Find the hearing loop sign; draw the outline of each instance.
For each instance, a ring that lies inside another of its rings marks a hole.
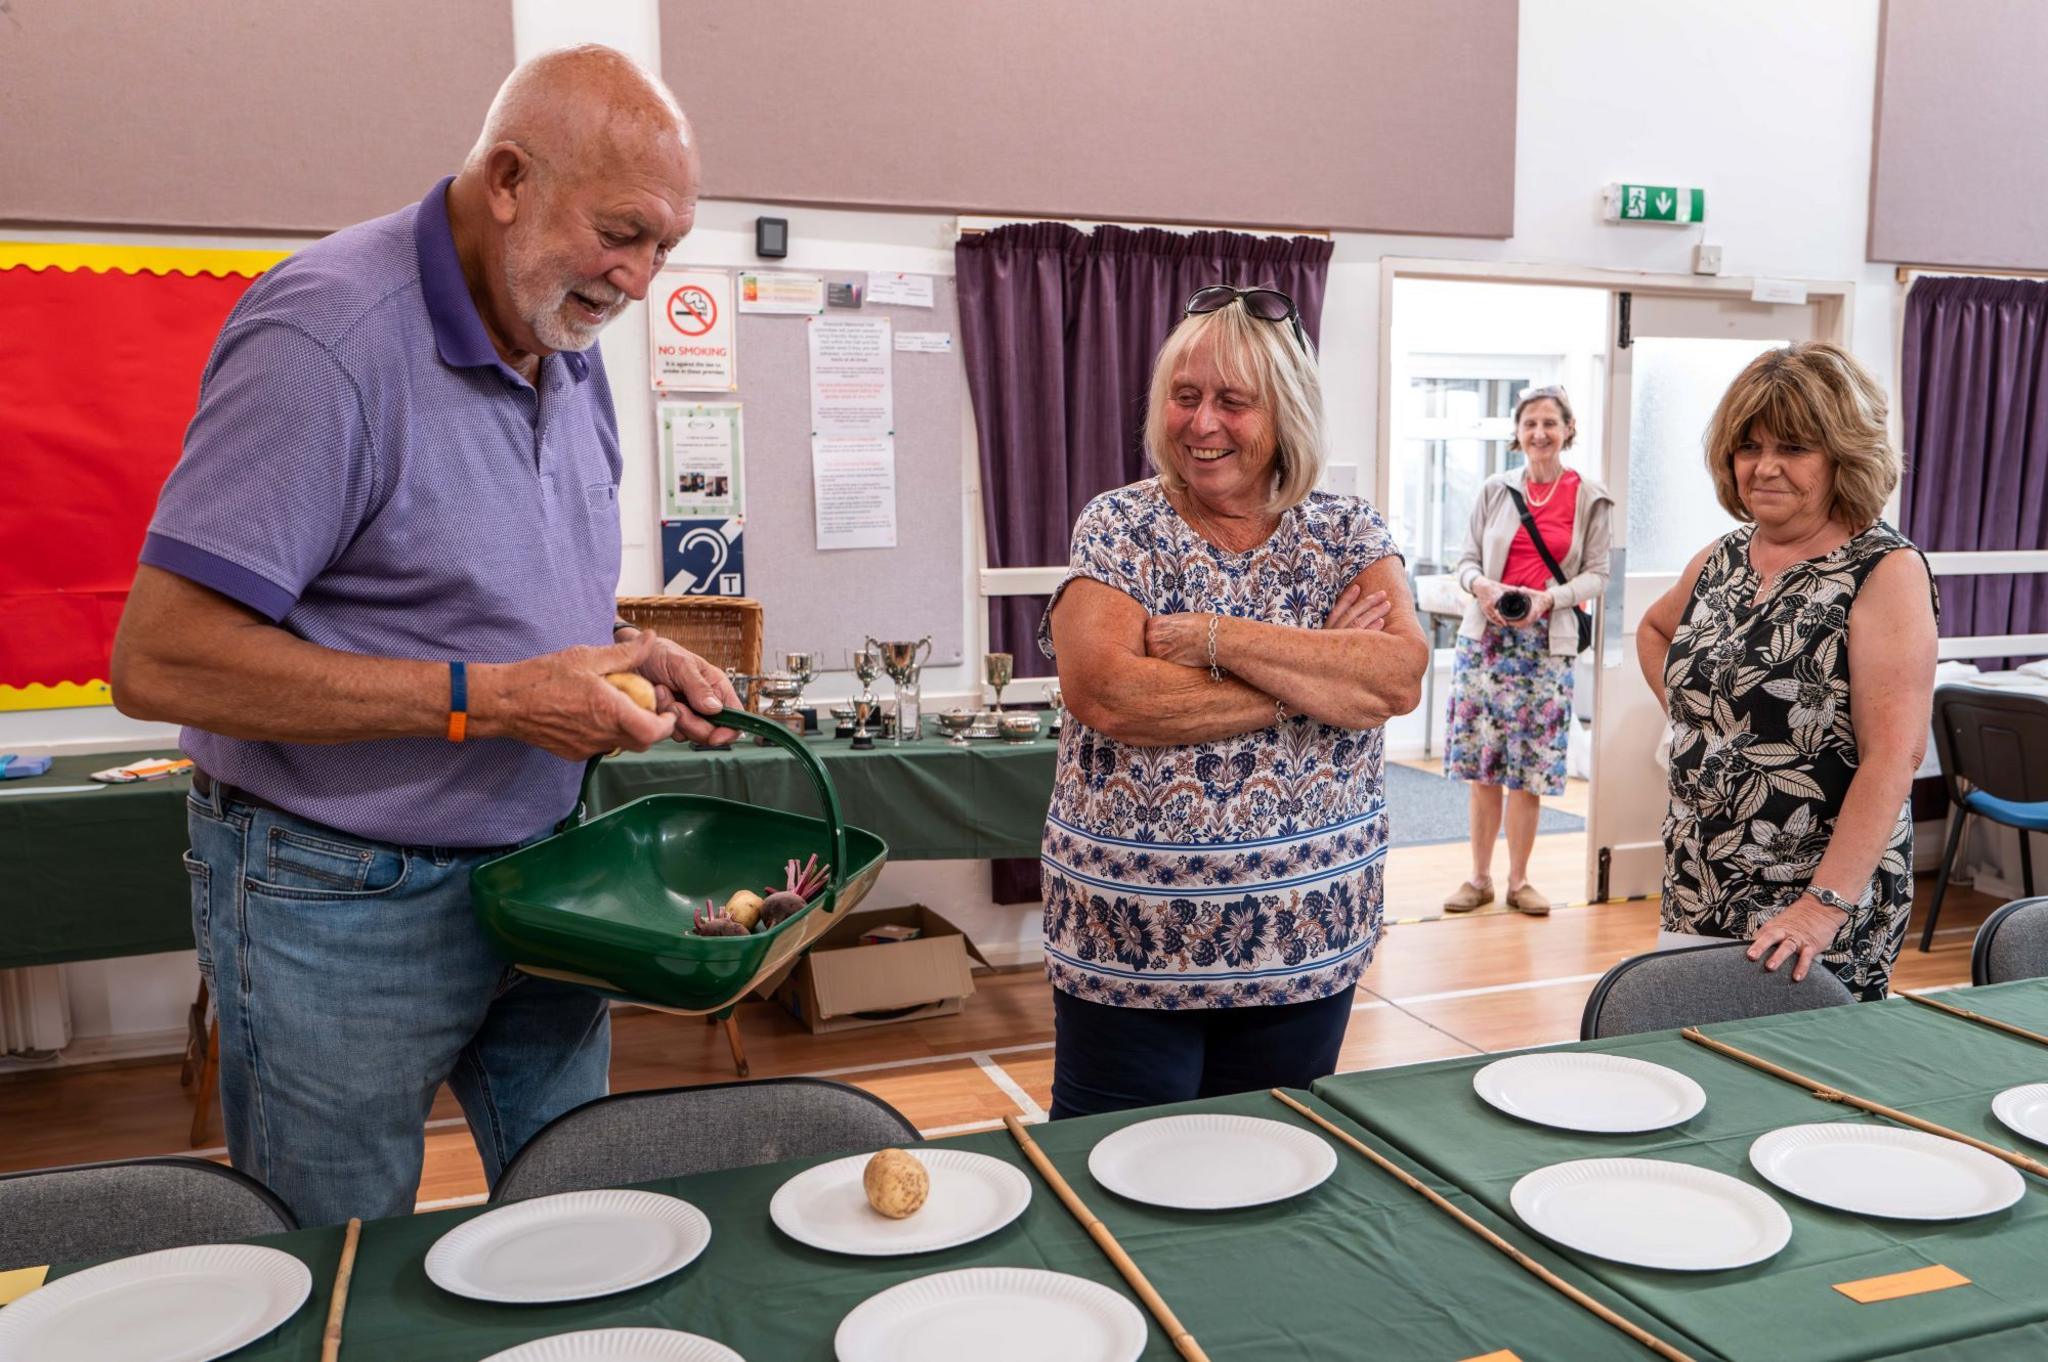
[[[660,272],[650,293],[649,321],[652,388],[660,392],[731,392],[736,390],[736,349],[733,321],[731,275],[719,270],[673,269]]]

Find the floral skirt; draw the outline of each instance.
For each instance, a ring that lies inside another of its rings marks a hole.
[[[1573,658],[1549,652],[1547,620],[1532,628],[1486,625],[1480,639],[1458,637],[1448,712],[1444,772],[1450,778],[1544,795],[1561,795],[1565,790],[1567,736],[1572,713]]]

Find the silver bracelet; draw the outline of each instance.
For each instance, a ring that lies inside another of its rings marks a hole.
[[[1210,679],[1214,682],[1220,682],[1224,675],[1218,664],[1217,657],[1217,633],[1221,615],[1212,613],[1207,635],[1207,651]]]

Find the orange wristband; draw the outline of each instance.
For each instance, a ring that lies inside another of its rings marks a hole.
[[[462,661],[450,661],[450,709],[446,736],[449,741],[457,743],[464,741],[466,735],[467,705],[466,668]]]

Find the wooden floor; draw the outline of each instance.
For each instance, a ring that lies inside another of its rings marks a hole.
[[[1545,919],[1498,913],[1390,926],[1361,984],[1339,1064],[1346,1071],[1572,1040],[1591,984],[1611,965],[1650,946],[1656,933],[1657,905],[1653,902],[1561,908]],[[815,1037],[778,1009],[752,1001],[739,1011],[754,1076],[816,1073],[855,1083],[896,1105],[929,1136],[993,1127],[1007,1113],[1040,1119],[1050,1100],[1052,1038],[1049,987],[1036,970],[980,974],[976,993],[957,1017]],[[0,1170],[185,1151],[192,1099],[178,1084],[178,1063],[168,1060],[117,1067],[23,1073],[0,1077]],[[722,1032],[694,1019],[627,1010],[616,1017],[612,1082],[621,1091],[726,1080],[734,1076]],[[424,1207],[478,1199],[485,1191],[480,1165],[457,1106],[444,1091],[433,1113],[419,1198]],[[1973,929],[1997,902],[1966,889],[1951,889],[1934,950],[1923,956],[1908,943],[1894,979],[1908,989],[1967,982]],[[1920,896],[1931,894],[1931,878],[1921,879]]]
[[[1389,852],[1385,865],[1383,894],[1386,918],[1395,923],[1441,917],[1443,900],[1472,874],[1469,841],[1462,840],[1421,846],[1397,846]],[[1537,837],[1530,859],[1528,879],[1555,903],[1571,903],[1586,900],[1586,835],[1579,831]],[[1544,799],[1544,808],[1587,818],[1590,786],[1584,780],[1570,779],[1562,796]],[[1491,867],[1497,902],[1484,912],[1503,912],[1499,902],[1507,887],[1508,870],[1505,840],[1497,841]],[[1442,775],[1441,758],[1403,763],[1434,775]]]

